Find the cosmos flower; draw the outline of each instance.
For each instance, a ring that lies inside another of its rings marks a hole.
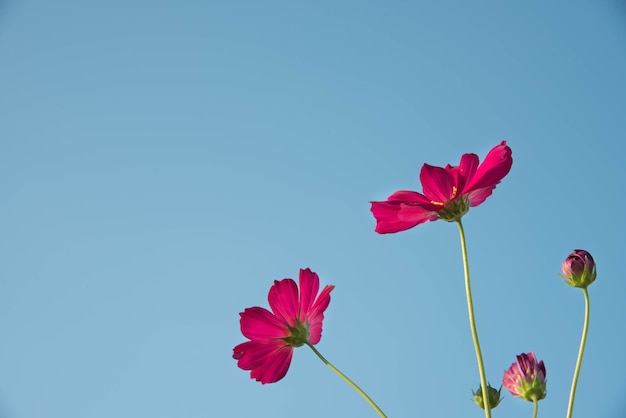
[[[420,172],[423,194],[412,191],[400,191],[393,193],[385,202],[371,202],[371,210],[377,221],[376,232],[381,234],[394,233],[409,229],[424,222],[440,219],[448,221],[458,221],[472,207],[480,205],[489,197],[496,186],[508,173],[512,165],[512,151],[503,140],[500,144],[491,149],[480,165],[478,155],[472,154],[464,154],[461,158],[458,166],[447,166],[443,168],[424,164]]]
[[[562,277],[567,284],[573,287],[585,288],[590,284],[596,280],[596,267],[594,259],[588,251],[578,249],[571,253],[566,259],[562,265]]]
[[[330,293],[335,286],[327,285],[318,295],[319,285],[319,276],[308,268],[299,272],[299,289],[294,280],[288,278],[275,282],[269,291],[268,300],[272,311],[259,307],[250,307],[240,313],[241,333],[250,340],[234,347],[232,357],[238,361],[238,366],[244,370],[250,370],[250,376],[263,384],[276,382],[285,376],[290,366],[294,347],[299,347],[305,344],[317,344],[321,338],[324,313],[330,302]]]
[[[546,397],[546,370],[543,361],[537,362],[536,358],[533,352],[528,353],[523,353],[517,356],[517,362],[513,363],[508,370],[504,372],[503,381],[503,386],[510,391],[513,396],[521,398],[528,401],[540,400]]]

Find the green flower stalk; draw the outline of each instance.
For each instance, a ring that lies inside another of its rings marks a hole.
[[[470,279],[469,265],[467,251],[465,236],[462,223],[459,219],[457,222],[459,228],[462,250],[464,270],[466,294],[470,327],[477,360],[481,384],[481,388],[488,387],[483,359],[481,350],[475,321]],[[483,397],[483,408],[485,411],[486,418],[491,418],[491,410],[490,397],[488,396]]]
[[[469,268],[465,238],[461,218],[473,207],[479,206],[492,194],[494,189],[509,172],[513,162],[511,149],[504,140],[489,151],[481,163],[477,155],[470,153],[462,155],[458,165],[441,167],[424,164],[420,172],[420,180],[422,184],[422,193],[404,190],[397,191],[388,197],[386,201],[371,202],[371,211],[376,219],[376,232],[380,234],[396,233],[410,229],[424,223],[439,220],[458,223],[460,234],[463,257],[466,293],[470,325],[479,371],[481,388],[488,387],[475,321],[470,282]],[[484,396],[483,403],[486,418],[491,418],[490,396]]]
[[[597,275],[595,262],[590,253],[584,250],[575,250],[566,259],[562,266],[562,278],[568,285],[582,289],[585,301],[585,312],[583,328],[579,351],[571,387],[566,418],[572,417],[577,384],[584,354],[589,324],[590,302],[587,287],[595,281]]]

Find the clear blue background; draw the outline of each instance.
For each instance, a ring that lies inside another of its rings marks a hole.
[[[616,0],[558,1],[171,1],[113,0],[105,2],[12,0],[0,4],[0,418],[269,417],[374,417],[368,405],[305,347],[297,349],[287,377],[274,385],[260,385],[235,365],[231,348],[242,341],[238,313],[248,306],[267,306],[266,294],[274,279],[296,277],[301,266],[318,272],[323,284],[336,284],[318,349],[366,390],[390,417],[482,417],[471,396],[479,381],[466,310],[457,226],[437,221],[396,235],[376,235],[368,201],[382,200],[398,189],[421,190],[418,174],[422,164],[457,164],[462,153],[475,152],[481,157],[504,138],[513,149],[514,167],[489,199],[465,216],[478,325],[490,383],[499,385],[503,372],[521,352],[534,351],[547,365],[548,397],[540,403],[540,417],[564,417],[583,321],[583,293],[564,285],[558,276],[563,259],[575,248],[589,249],[598,263],[598,278],[591,288],[591,327],[576,400],[575,417],[626,418],[624,235],[624,144],[626,128],[626,3]],[[533,406],[507,394],[493,417],[530,417]]]

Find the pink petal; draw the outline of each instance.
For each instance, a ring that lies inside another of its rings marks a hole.
[[[452,179],[452,182],[455,186],[457,190],[452,192],[456,198],[456,193],[461,190],[465,182],[465,177],[461,174],[461,170],[459,166],[452,166],[448,164],[443,169],[449,174]]]
[[[397,201],[389,202],[371,202],[371,210],[377,221],[375,232],[382,234],[394,233],[406,230],[425,222],[438,219],[438,215],[436,211],[413,204]],[[429,206],[434,206],[429,203]]]
[[[492,193],[496,186],[495,185],[490,187],[475,190],[471,191],[468,195],[468,199],[471,207],[477,206],[484,202]]]
[[[335,286],[331,285],[326,285],[313,304],[309,312],[307,311],[306,320],[309,325],[309,343],[316,344],[321,340],[322,324],[324,317],[323,313],[327,308],[330,302],[330,294]]]
[[[502,141],[501,143],[489,151],[483,162],[480,164],[471,180],[467,183],[463,191],[463,194],[479,189],[489,188],[496,185],[507,175],[511,168],[513,160],[511,148],[506,145],[506,141]]]
[[[408,191],[402,190],[394,193],[388,197],[387,202],[400,202],[409,204],[428,205],[432,205],[432,201],[425,196],[419,193],[412,191]]]
[[[295,282],[291,279],[284,279],[280,281],[274,281],[274,285],[270,289],[268,296],[268,301],[272,310],[276,316],[291,326],[295,325],[299,310],[299,303],[298,288]]]
[[[517,369],[517,364],[514,362],[508,370],[504,372],[503,380],[502,383],[505,388],[510,391],[513,396],[519,396],[517,389],[519,387],[520,381],[519,371]]]
[[[329,304],[330,300],[330,292],[336,287],[333,285],[326,285],[319,295],[316,299],[311,308],[307,314],[307,319],[312,320],[316,315],[321,314],[326,310]]]
[[[323,313],[316,316],[313,322],[309,323],[309,342],[314,345],[318,343],[321,340],[324,316]]]
[[[264,308],[258,307],[246,308],[240,315],[240,325],[242,334],[246,337],[252,340],[262,341],[266,341],[284,337],[289,335],[289,331],[285,323],[281,322],[276,316]]]
[[[537,366],[538,368],[538,372],[540,376],[539,379],[541,381],[545,381],[546,375],[546,371],[545,366],[543,360],[539,362]]]
[[[308,268],[304,270],[300,270],[299,280],[300,300],[300,321],[304,322],[307,313],[310,309],[317,295],[319,288],[319,276]]]
[[[275,341],[268,343],[253,341],[248,341],[243,343],[242,343],[233,348],[233,358],[238,360],[238,367],[244,370],[251,370],[263,364],[267,357],[279,349],[282,345],[286,344],[282,341]]]
[[[450,200],[453,196],[455,184],[454,179],[450,172],[443,168],[424,164],[420,173],[420,179],[422,184],[424,197],[425,196],[432,201],[442,203],[442,204]]]
[[[536,358],[533,352],[530,353],[518,355],[517,358],[520,372],[527,379],[531,378],[531,379],[535,377],[535,371],[537,364]]]
[[[282,379],[288,371],[293,355],[293,347],[286,346],[276,351],[273,356],[269,356],[266,362],[257,368],[253,369],[251,372],[250,376],[263,384],[274,383]]]
[[[458,194],[462,194],[466,184],[472,179],[479,165],[479,159],[477,155],[472,153],[469,153],[462,156],[458,167],[459,171],[459,178],[456,182]]]
[[[273,383],[283,378],[287,373],[294,350],[283,341],[278,340],[270,343],[262,343],[251,341],[240,344],[233,349],[233,358],[238,360],[238,366],[244,370],[251,370],[251,377],[263,383]]]

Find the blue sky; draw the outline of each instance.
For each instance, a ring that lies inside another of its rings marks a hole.
[[[598,263],[598,278],[591,288],[591,326],[573,416],[613,418],[626,417],[626,367],[623,362],[626,292],[619,262],[624,259],[625,204],[623,167],[626,96],[626,6],[623,1],[463,1],[220,2],[113,0],[108,2],[0,0],[0,418],[199,417],[375,417],[368,405],[305,347],[296,350],[289,374],[277,384],[261,385],[235,366],[231,348],[242,341],[237,314],[248,306],[267,306],[267,292],[274,279],[297,276],[299,268],[311,267],[325,284],[335,284],[318,350],[365,389],[390,417],[482,417],[470,398],[479,381],[467,318],[458,232],[455,225],[436,221],[399,234],[376,235],[368,201],[382,200],[398,189],[418,190],[421,164],[457,164],[462,153],[473,152],[481,157],[504,138],[513,150],[514,168],[485,203],[465,216],[477,322],[489,381],[495,386],[518,353],[532,351],[547,364],[548,396],[540,404],[539,417],[564,416],[583,321],[583,292],[567,287],[558,277],[562,261],[575,247],[589,250]],[[532,405],[507,394],[493,417],[531,417]]]

